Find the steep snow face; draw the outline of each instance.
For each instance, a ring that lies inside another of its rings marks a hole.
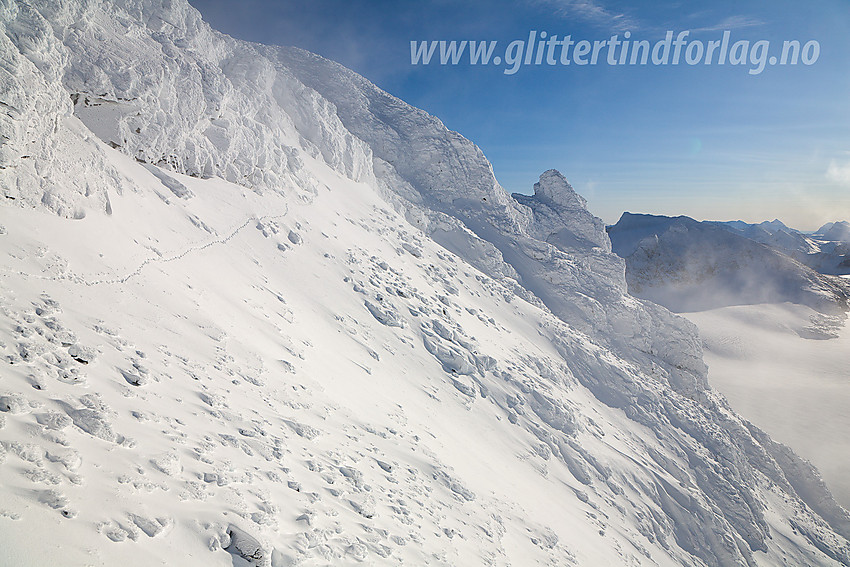
[[[478,147],[455,132],[449,131],[439,120],[378,89],[363,78],[340,65],[298,48],[266,48],[264,53],[285,65],[302,81],[334,103],[345,126],[372,148],[380,184],[417,224],[448,249],[468,258],[478,258],[482,241],[490,259],[498,260],[474,263],[492,277],[517,276],[521,284],[564,321],[592,335],[608,347],[627,354],[646,370],[660,365],[673,384],[692,395],[705,388],[705,371],[695,327],[686,321],[627,296],[621,260],[611,253],[602,222],[592,217],[583,201],[556,170],[544,173],[538,185],[539,194],[534,201],[513,200],[496,181],[491,166]]]
[[[539,213],[532,227],[533,212],[510,197],[495,180],[491,166],[476,145],[444,127],[439,120],[398,100],[342,66],[295,48],[271,48],[239,42],[211,30],[188,4],[126,0],[102,5],[63,2],[8,12],[11,28],[28,27],[28,43],[44,43],[54,51],[49,77],[61,77],[66,90],[62,108],[67,118],[69,97],[74,103],[73,111],[100,139],[136,159],[198,177],[217,176],[253,189],[296,192],[306,199],[314,198],[317,186],[302,166],[304,155],[318,157],[345,176],[379,185],[394,203],[446,248],[471,260],[475,266],[493,277],[516,278],[560,317],[650,369],[656,361],[692,394],[704,387],[704,367],[694,327],[651,306],[643,306],[626,295],[618,259],[605,252],[610,248],[599,221],[591,222],[582,199],[552,176],[541,181],[551,196],[563,193],[558,216],[545,220]],[[84,216],[83,203],[109,211],[109,193],[123,190],[115,173],[83,183],[66,175],[72,167],[55,167],[55,153],[35,152],[35,160],[56,168],[55,175],[30,174],[23,200],[30,204],[43,202],[64,216]],[[577,240],[558,240],[571,232],[548,224],[562,222],[573,227]],[[53,189],[67,181],[80,188],[71,194]],[[41,51],[20,49],[34,61],[42,59]],[[76,143],[69,126],[59,130]],[[587,242],[599,245],[599,250],[587,250]],[[670,336],[679,347],[670,349]],[[12,32],[10,39],[25,42]]]
[[[34,555],[39,524],[64,535],[36,563],[83,562],[92,548],[100,564],[148,564],[165,561],[204,565],[323,563],[661,565],[850,564],[850,521],[809,466],[742,420],[704,383],[705,369],[694,327],[663,309],[626,295],[623,262],[612,253],[602,226],[558,172],[543,173],[532,198],[510,198],[495,181],[489,163],[472,143],[342,67],[301,51],[246,45],[211,31],[186,2],[17,3],[2,0],[3,63],[23,109],[2,124],[10,133],[3,189],[25,187],[17,200],[4,199],[1,348],[8,365],[0,383],[1,550],[21,563]],[[38,101],[46,92],[52,102],[44,123]],[[30,143],[26,128],[41,128],[46,140]]]
[[[774,249],[709,223],[701,223],[687,217],[667,217],[626,214],[608,230],[616,252],[625,258],[630,293],[659,303],[675,311],[695,311],[732,305],[788,302],[806,305],[825,314],[841,314],[846,310],[850,289],[840,279],[822,275]]]
[[[384,176],[391,190],[414,202],[453,216],[463,215],[463,220],[487,224],[509,233],[524,233],[530,220],[528,212],[518,207],[496,181],[491,166],[479,148],[456,132],[450,131],[436,118],[381,90],[357,74],[334,62],[297,48],[265,47],[264,53],[290,70],[304,83],[319,92],[336,106],[338,114],[347,128],[371,147],[374,154],[389,171]],[[395,187],[398,177],[407,186]]]
[[[393,212],[370,186],[344,178],[316,159],[305,158],[305,166],[325,188],[310,202],[269,192],[261,195],[218,179],[202,180],[150,169],[111,149],[103,150],[133,189],[113,199],[113,214],[71,221],[36,210],[4,208],[0,343],[6,367],[0,378],[0,557],[21,566],[50,564],[147,565],[179,559],[184,565],[399,564],[665,565],[798,564],[836,565],[850,561],[837,532],[847,533],[847,521],[811,468],[731,413],[712,391],[700,403],[677,393],[513,292],[449,253]]]
[[[530,209],[533,217],[528,236],[520,236],[503,248],[506,260],[514,266],[522,278],[523,284],[564,320],[593,336],[604,337],[604,344],[626,354],[644,369],[664,367],[665,380],[675,389],[690,396],[699,396],[706,387],[706,369],[695,327],[685,320],[674,316],[652,304],[639,302],[626,293],[625,266],[622,259],[611,252],[611,245],[603,223],[586,209],[586,201],[578,195],[559,172],[551,170],[541,175],[533,196],[513,195],[519,204]]]

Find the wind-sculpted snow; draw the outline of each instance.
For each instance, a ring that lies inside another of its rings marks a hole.
[[[87,207],[110,212],[110,195],[123,191],[122,179],[116,170],[105,160],[102,148],[85,141],[93,136],[71,120],[72,103],[60,81],[68,58],[67,52],[54,34],[49,23],[28,3],[4,0],[0,4],[0,137],[0,170],[3,198],[29,206],[44,206],[63,216],[77,218],[85,216]]]
[[[493,276],[514,276],[561,317],[588,332],[609,338],[609,346],[632,351],[634,347],[695,374],[694,385],[705,371],[697,364],[683,362],[701,357],[696,339],[678,341],[689,351],[683,359],[651,344],[640,346],[642,335],[692,333],[685,323],[649,310],[626,298],[620,261],[610,253],[600,220],[595,221],[563,178],[548,191],[549,203],[564,200],[555,216],[537,217],[535,228],[529,208],[517,204],[497,183],[489,163],[477,147],[433,117],[389,95],[340,65],[297,49],[270,48],[238,42],[209,29],[190,6],[176,1],[165,8],[153,3],[128,0],[112,6],[115,14],[104,14],[89,4],[59,3],[43,9],[50,22],[32,9],[24,19],[40,30],[31,34],[57,51],[55,68],[74,104],[74,114],[105,142],[136,159],[200,177],[218,176],[255,189],[290,190],[311,198],[317,190],[299,155],[319,156],[330,166],[354,179],[372,180],[396,193],[437,240]],[[83,215],[79,208],[68,209],[63,192],[54,197],[46,185],[65,182],[67,167],[36,180],[26,200],[41,200],[61,214]],[[561,220],[578,232],[551,226]],[[108,189],[99,192],[108,207]],[[554,172],[540,183],[553,184]],[[587,243],[597,244],[600,250],[587,249]]]
[[[302,165],[301,154],[321,155],[325,162],[354,179],[371,176],[369,148],[343,128],[329,103],[295,80],[285,69],[275,68],[251,46],[213,31],[185,1],[167,4],[138,0],[118,1],[105,6],[71,0],[31,5],[9,0],[1,4],[6,33],[1,35],[9,58],[6,72],[10,79],[2,98],[7,111],[0,126],[8,141],[3,145],[0,166],[26,170],[30,162],[48,171],[20,177],[28,183],[18,191],[29,204],[42,199],[51,209],[66,217],[79,212],[63,201],[67,194],[54,195],[55,184],[80,183],[79,176],[69,176],[60,159],[72,154],[68,146],[76,141],[73,125],[67,124],[71,112],[104,142],[139,160],[198,177],[219,177],[259,190],[316,192]],[[120,179],[110,179],[81,191],[91,201],[92,192],[101,197],[88,206],[104,209],[108,190],[120,191]]]
[[[0,2],[3,82],[3,206],[0,349],[5,366],[0,381],[0,549],[37,555],[41,563],[236,565],[348,564],[528,565],[848,565],[848,514],[837,506],[815,470],[735,415],[708,384],[694,326],[662,308],[627,295],[624,261],[613,254],[603,226],[559,172],[543,173],[532,196],[509,196],[496,182],[490,165],[475,144],[336,64],[299,50],[250,45],[213,32],[185,1]],[[50,529],[62,552],[32,543],[40,525]]]
[[[456,132],[448,130],[440,120],[379,89],[362,77],[334,62],[296,48],[267,47],[264,52],[271,58],[276,58],[302,81],[333,103],[346,128],[369,144],[374,154],[411,187],[398,189],[404,197],[429,208],[487,223],[507,232],[524,232],[530,220],[528,212],[517,207],[495,179],[491,166],[479,148]]]
[[[602,222],[587,211],[584,199],[577,195],[557,170],[543,173],[532,198],[510,197],[496,181],[491,166],[478,147],[455,132],[448,130],[439,120],[378,89],[363,78],[336,63],[296,48],[265,48],[270,57],[275,56],[301,80],[334,103],[346,128],[368,143],[380,165],[375,168],[383,185],[412,207],[414,220],[419,220],[438,242],[462,256],[478,258],[477,251],[463,248],[474,241],[433,232],[427,220],[434,214],[415,215],[420,208],[435,210],[460,220],[468,231],[494,246],[524,287],[566,321],[604,340],[607,345],[645,360],[659,358],[677,374],[692,374],[675,380],[688,383],[685,389],[693,392],[704,387],[705,370],[694,326],[654,308],[646,308],[625,294],[624,264],[613,254]],[[658,342],[676,334],[679,349],[674,354]],[[504,269],[486,270],[487,265],[476,264],[494,278],[505,273]]]
[[[532,209],[535,221],[532,227],[533,234],[540,240],[548,242],[563,250],[574,251],[598,249],[602,252],[611,252],[611,241],[606,237],[604,223],[588,211],[586,200],[578,194],[560,173],[555,170],[550,170],[542,174],[538,183],[534,184],[534,195],[530,197],[515,193],[514,198],[520,203]],[[614,281],[618,280],[619,273],[613,273],[608,278]]]

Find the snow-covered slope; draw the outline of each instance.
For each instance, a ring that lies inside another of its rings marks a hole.
[[[343,66],[296,48],[266,48],[266,52],[276,57],[304,82],[334,103],[345,126],[371,146],[380,185],[386,188],[391,200],[405,212],[411,221],[448,249],[472,260],[474,265],[492,277],[516,276],[524,291],[530,291],[560,318],[641,364],[647,370],[660,361],[673,376],[674,386],[693,395],[703,387],[705,370],[694,328],[685,320],[671,317],[654,305],[642,303],[627,295],[622,260],[611,252],[600,221],[591,221],[591,214],[575,215],[568,206],[556,205],[544,220],[528,202],[512,199],[497,183],[491,166],[476,145],[444,127],[439,120],[387,94]],[[560,173],[551,170],[542,175],[536,187],[541,203],[553,203],[545,194],[562,193],[565,204],[574,192]],[[579,239],[556,238],[561,231],[579,234]],[[586,235],[595,231],[597,236],[585,241]],[[550,226],[553,219],[561,225],[555,228]]]
[[[838,241],[846,243],[850,242],[850,224],[846,221],[837,221],[839,222],[830,223],[827,228],[826,226],[821,228],[818,232],[818,236],[824,240],[831,241]]]
[[[807,264],[824,273],[843,275],[850,275],[850,224],[846,221],[839,221],[825,225],[810,237],[816,242],[818,249],[817,253],[809,256],[804,260]]]
[[[617,223],[608,229],[614,250],[625,259],[630,293],[654,301],[678,312],[697,311],[732,305],[789,302],[808,306],[823,314],[840,315],[846,311],[850,288],[839,278],[818,273],[772,247],[731,231],[714,223],[696,221],[688,217],[671,217],[625,213]]]
[[[846,324],[831,340],[806,340],[813,322],[823,316],[804,306],[786,303],[727,307],[685,315],[699,326],[705,345],[705,357],[710,369],[709,378],[712,385],[725,395],[734,409],[766,431],[776,440],[785,443],[818,467],[831,490],[845,507],[850,505],[850,416],[850,327]]]
[[[850,366],[845,309],[846,285],[839,278],[819,275],[782,254],[810,259],[821,252],[822,236],[807,236],[788,228],[778,220],[756,224],[737,222],[697,222],[691,219],[627,214],[609,230],[615,249],[626,257],[631,291],[678,310],[698,325],[705,346],[710,382],[728,397],[734,409],[814,462],[845,504],[850,501],[846,471],[850,463],[850,436],[844,408],[850,393],[845,386]]]
[[[721,222],[707,221],[707,224],[727,229],[735,233],[755,241],[772,247],[796,259],[815,253],[819,250],[817,244],[808,236],[794,229],[788,227],[776,218],[772,221],[765,221],[755,224],[745,223],[741,221]]]
[[[0,424],[0,555],[12,564],[181,565],[403,564],[712,565],[850,564],[850,516],[836,504],[814,469],[733,413],[708,385],[693,324],[627,294],[623,262],[613,254],[602,226],[558,172],[543,173],[532,197],[509,197],[495,181],[489,163],[472,143],[333,62],[296,50],[249,45],[216,33],[184,1],[0,2],[2,222]]]

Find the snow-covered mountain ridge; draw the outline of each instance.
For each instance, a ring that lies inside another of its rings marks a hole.
[[[625,260],[630,293],[657,302],[677,312],[696,311],[732,305],[788,302],[807,306],[827,316],[844,319],[850,297],[850,286],[840,278],[819,273],[783,252],[788,250],[772,238],[762,238],[766,230],[753,230],[760,225],[747,225],[750,229],[713,222],[699,222],[688,217],[671,217],[625,213],[617,223],[607,229],[615,250]],[[778,237],[779,232],[768,233]],[[781,232],[790,238],[790,232]]]
[[[688,322],[627,294],[623,262],[612,253],[604,228],[558,172],[543,173],[532,197],[511,197],[499,186],[485,157],[472,143],[339,65],[299,50],[250,45],[212,31],[185,1],[27,2],[0,0],[2,213],[4,366],[0,381],[3,550],[20,564],[49,562],[62,554],[72,564],[150,564],[175,560],[188,564],[577,564],[850,564],[850,517],[834,503],[815,470],[735,415],[706,384],[698,337]],[[61,547],[35,548],[45,536]]]
[[[850,275],[850,223],[843,221],[828,223],[813,233],[805,233],[787,226],[776,218],[774,221],[766,221],[756,224],[745,223],[741,221],[721,222],[710,222],[709,224],[721,227],[760,243],[765,244],[781,252],[823,274],[838,275]]]

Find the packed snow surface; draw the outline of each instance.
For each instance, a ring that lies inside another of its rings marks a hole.
[[[472,143],[339,65],[302,51],[246,44],[217,33],[184,1],[23,2],[0,0],[0,141],[2,191],[0,293],[0,552],[4,563],[18,565],[510,565],[850,565],[850,521],[812,467],[736,414],[708,384],[700,339],[689,321],[627,294],[624,262],[613,254],[603,227],[558,171],[543,172],[532,197],[511,197],[499,186],[486,159]]]

